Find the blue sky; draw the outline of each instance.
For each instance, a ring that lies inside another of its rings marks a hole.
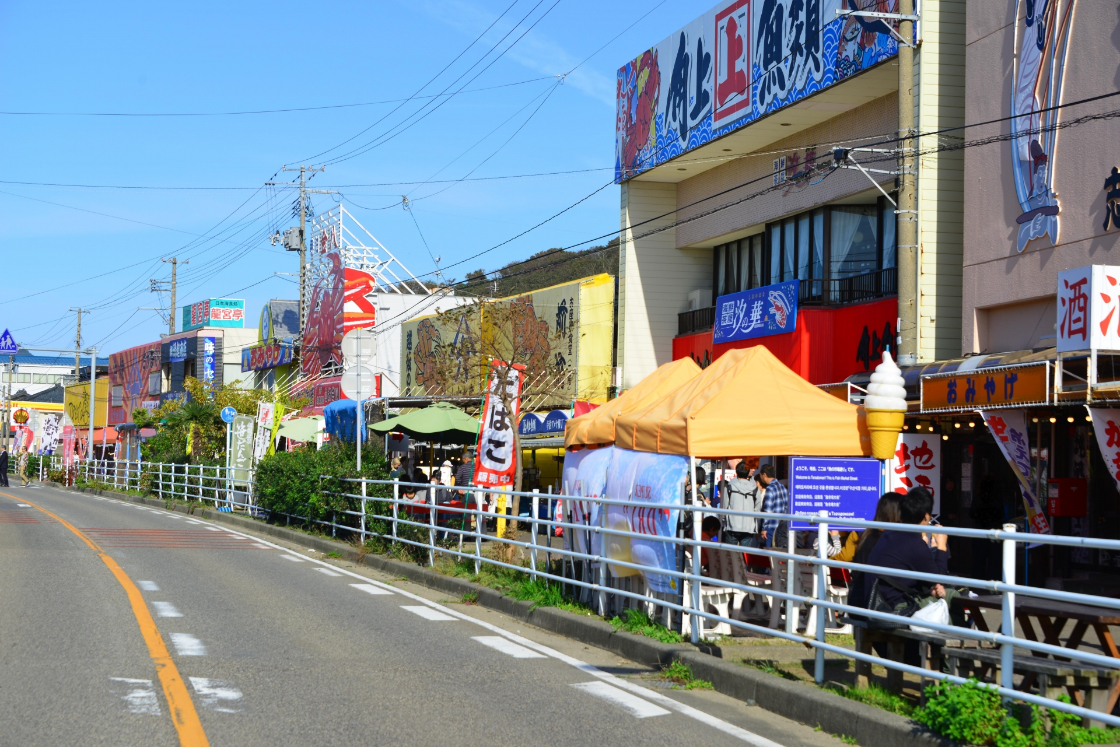
[[[445,266],[501,243],[609,182],[612,176],[615,72],[627,59],[705,11],[706,4],[561,0],[420,0],[406,3],[7,3],[0,5],[0,110],[7,112],[200,113],[360,104],[408,98],[451,62],[451,66],[421,93],[466,90],[438,106],[417,98],[391,114],[399,102],[299,112],[239,116],[137,117],[0,115],[0,181],[99,185],[244,188],[199,190],[77,188],[0,183],[0,207],[6,215],[0,278],[0,327],[10,327],[21,344],[72,345],[75,305],[94,309],[83,322],[83,342],[111,351],[154,340],[167,328],[155,312],[136,308],[160,305],[147,280],[169,277],[158,256],[192,258],[181,271],[179,305],[215,296],[245,298],[251,320],[267,298],[297,298],[297,285],[273,272],[295,272],[299,260],[264,241],[269,226],[288,227],[291,192],[254,192],[284,164],[297,164],[358,135],[354,140],[313,160],[329,164],[311,186],[380,185],[343,187],[339,200],[418,276],[433,271],[433,263],[400,199],[405,194],[431,251]],[[455,279],[478,267],[491,269],[547,248],[574,244],[618,228],[618,187],[610,186],[565,215],[522,238],[446,272]],[[389,131],[417,112],[432,112],[378,147],[329,163]],[[588,170],[559,176],[421,184],[397,184],[463,178]],[[532,24],[532,30],[474,80],[496,53],[475,65],[496,44],[504,50]],[[199,240],[232,213],[218,240]],[[607,44],[557,86],[555,76],[566,72]],[[335,197],[316,195],[317,212],[331,206]],[[452,62],[481,33],[478,43]]]

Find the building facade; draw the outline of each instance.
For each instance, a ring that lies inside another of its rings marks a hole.
[[[633,59],[619,70],[616,127],[616,177],[621,187],[620,289],[617,358],[624,390],[669,360],[690,354],[702,365],[730,348],[763,344],[809,381],[824,384],[873,367],[897,337],[897,219],[894,201],[897,174],[898,85],[896,21],[836,14],[847,7],[839,1],[758,3],[729,0]],[[922,143],[922,138],[918,177],[919,277],[919,357],[925,361],[957,353],[959,342],[961,223],[961,153]],[[964,115],[963,2],[926,0],[917,32],[915,111],[919,131],[935,131],[960,124]],[[884,2],[880,11],[897,12],[897,2]]]

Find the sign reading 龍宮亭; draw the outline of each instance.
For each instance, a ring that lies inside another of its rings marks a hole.
[[[1021,407],[1031,405],[1049,404],[1051,400],[1051,389],[1050,362],[1044,362],[923,376],[921,380],[921,409],[922,413],[959,412]]]

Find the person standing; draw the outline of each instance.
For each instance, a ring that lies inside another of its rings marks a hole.
[[[5,487],[9,487],[8,478],[9,455],[6,446],[0,446],[0,486]]]
[[[740,461],[735,470],[735,478],[726,481],[721,492],[726,502],[725,508],[732,511],[756,513],[761,510],[761,490],[758,484],[752,479],[751,470],[744,461]],[[725,543],[751,548],[759,548],[758,521],[757,517],[735,514],[726,515]]]
[[[23,483],[22,487],[26,487],[31,483],[27,475],[27,469],[29,458],[28,450],[25,446],[20,452],[17,461],[17,472]]]
[[[765,491],[762,510],[766,513],[783,514],[789,514],[789,495],[787,489],[775,477],[774,465],[768,463],[760,467],[755,476],[756,481]],[[762,540],[767,546],[782,549],[786,548],[788,544],[788,520],[768,519],[763,520],[763,530],[760,535]]]

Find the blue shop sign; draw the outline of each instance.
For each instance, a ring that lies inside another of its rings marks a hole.
[[[520,436],[535,436],[541,433],[543,429],[543,421],[539,416],[533,413],[525,413],[520,420],[518,430]]]
[[[185,360],[187,356],[187,348],[188,338],[183,338],[169,342],[169,358],[170,362],[181,362]]]
[[[570,417],[564,410],[554,410],[545,417],[543,427],[543,432],[551,434],[564,434],[566,423]]]
[[[879,498],[882,492],[881,481],[882,463],[876,459],[864,458],[829,458],[791,457],[790,462],[790,479],[789,489],[791,513],[816,515],[823,510],[828,512],[829,517],[873,520]],[[791,529],[815,529],[817,526],[802,522],[792,522]],[[860,527],[845,526],[835,527],[843,533]]]
[[[713,343],[723,343],[791,332],[796,329],[797,307],[799,280],[793,280],[722,296],[717,299]]]

